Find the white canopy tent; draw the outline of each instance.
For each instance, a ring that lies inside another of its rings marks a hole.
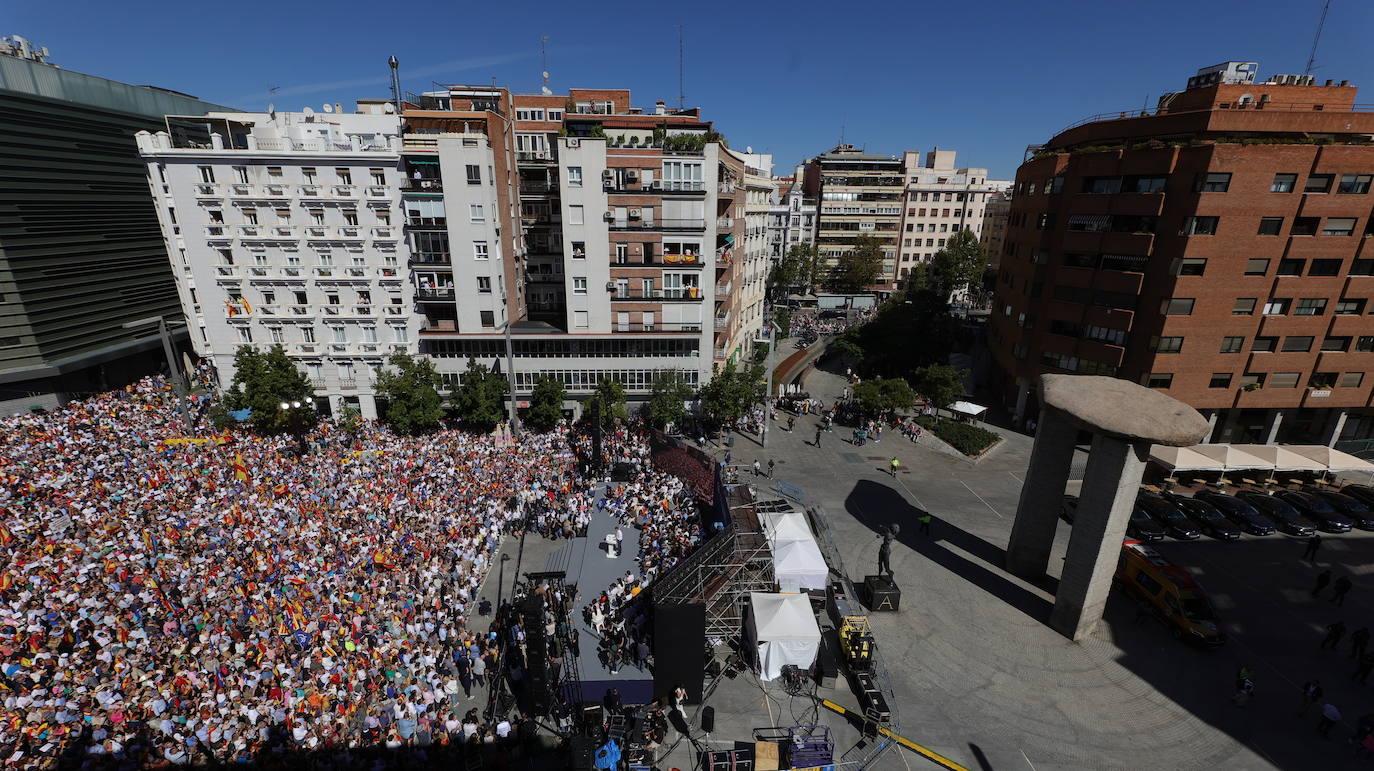
[[[956,401],[947,407],[949,410],[972,418],[976,418],[982,415],[988,409],[986,407],[965,401]]]
[[[779,586],[783,592],[799,592],[809,589],[822,589],[826,587],[829,570],[824,558],[816,542],[808,537],[807,539],[782,541],[770,543],[773,554],[775,576]]]
[[[796,540],[807,540],[814,539],[809,524],[804,513],[795,511],[767,513],[762,515],[764,533],[771,545],[777,542]]]
[[[1202,444],[1188,448],[1220,464],[1223,469],[1228,471],[1237,470],[1270,470],[1274,468],[1272,461],[1247,451],[1236,445],[1222,444]]]
[[[1285,448],[1294,453],[1322,464],[1329,472],[1358,471],[1369,472],[1374,471],[1374,464],[1349,454],[1330,447],[1317,445],[1290,445]]]
[[[748,640],[756,647],[758,676],[763,680],[771,680],[780,676],[783,667],[789,664],[808,669],[814,662],[818,651],[821,634],[808,597],[800,594],[780,594],[752,592],[750,596],[750,609],[747,628]]]
[[[1299,454],[1284,446],[1274,445],[1244,444],[1240,445],[1229,445],[1233,448],[1267,461],[1270,465],[1266,467],[1276,471],[1313,471],[1318,472],[1328,470],[1324,464]]]
[[[1225,471],[1224,464],[1197,451],[1196,447],[1178,447],[1159,445],[1153,445],[1150,454],[1150,459],[1159,465],[1171,471]]]

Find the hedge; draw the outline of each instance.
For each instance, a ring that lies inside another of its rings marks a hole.
[[[971,424],[949,420],[938,420],[930,416],[921,415],[915,418],[917,423],[965,455],[971,457],[977,457],[1002,439],[995,433]]]

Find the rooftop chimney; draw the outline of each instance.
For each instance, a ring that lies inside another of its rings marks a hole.
[[[661,99],[656,101],[655,106],[655,115],[666,115],[666,101]]]

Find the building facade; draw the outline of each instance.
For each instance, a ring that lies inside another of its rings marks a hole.
[[[1309,76],[1280,76],[1254,83],[1254,68],[1220,66],[1202,71],[1189,89],[1162,97],[1156,109],[1077,124],[1032,149],[1018,172],[989,333],[1005,402],[1022,418],[1037,411],[1032,383],[1043,371],[1115,375],[1158,388],[1202,411],[1213,424],[1212,441],[1349,443],[1373,437],[1374,299],[1374,193],[1374,114],[1355,109],[1356,89],[1344,83],[1316,85]]]
[[[788,215],[783,247],[783,255],[794,245],[815,246],[818,207],[816,197],[807,195],[804,190],[805,166],[797,166],[792,181],[785,194],[781,196]]]
[[[181,320],[178,294],[134,134],[164,127],[163,114],[198,114],[225,109],[176,92],[125,84],[45,64],[47,53],[13,37],[0,43],[0,146],[7,148],[0,155],[0,412],[54,407],[65,400],[123,385],[165,366],[155,324],[131,330],[123,325],[152,317]]]
[[[753,342],[760,337],[764,323],[765,299],[771,261],[771,236],[774,232],[770,227],[776,184],[772,176],[772,158],[770,154],[739,154],[745,163],[743,213],[744,217],[743,240],[737,252],[741,261],[739,308],[742,341],[746,351],[752,350]]]
[[[952,235],[966,229],[972,231],[981,241],[987,200],[1011,186],[1011,181],[988,180],[986,168],[955,168],[956,151],[934,149],[923,155],[914,151],[904,152],[903,167],[905,182],[898,279],[904,279],[916,265],[930,260],[946,243]]]
[[[1008,182],[1006,190],[990,194],[984,205],[982,229],[980,235],[980,242],[988,259],[990,268],[996,271],[999,267],[1004,248],[1011,207],[1011,188],[1014,183]]]
[[[138,138],[184,312],[191,328],[191,344],[198,354],[212,362],[226,388],[234,376],[234,355],[243,345],[265,350],[280,344],[313,384],[321,412],[336,414],[346,404],[370,419],[378,416],[374,387],[376,374],[393,352],[415,352],[420,323],[402,235],[402,188],[400,121],[388,103],[361,104],[358,113],[211,113],[204,117],[169,116],[171,131],[141,132]]]
[[[867,153],[851,145],[842,144],[808,162],[804,174],[803,193],[818,201],[815,242],[819,251],[821,272],[838,263],[839,256],[853,249],[858,236],[871,236],[878,241],[883,254],[882,269],[873,289],[892,290],[896,283],[904,191],[903,159],[898,157]]]

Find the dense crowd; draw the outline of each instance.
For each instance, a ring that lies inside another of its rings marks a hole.
[[[871,320],[876,313],[875,309],[868,308],[850,311],[843,315],[830,318],[823,318],[814,310],[796,311],[790,315],[787,338],[800,338],[805,341],[813,341],[822,335],[838,335],[853,327]]]
[[[13,768],[96,765],[143,766],[244,761],[283,766],[291,750],[435,744],[480,740],[468,695],[497,664],[495,640],[475,630],[483,577],[504,532],[516,532],[527,522],[542,534],[567,537],[585,530],[594,497],[576,475],[574,451],[563,430],[511,442],[450,431],[404,438],[367,424],[349,435],[323,424],[311,434],[314,451],[298,456],[293,439],[205,434],[187,441],[166,381],[150,377],[125,389],[67,405],[59,411],[0,419],[0,656],[0,756]],[[642,561],[647,576],[679,551],[680,534],[668,529],[645,539],[661,545]],[[645,484],[643,502],[676,493],[659,480]]]

